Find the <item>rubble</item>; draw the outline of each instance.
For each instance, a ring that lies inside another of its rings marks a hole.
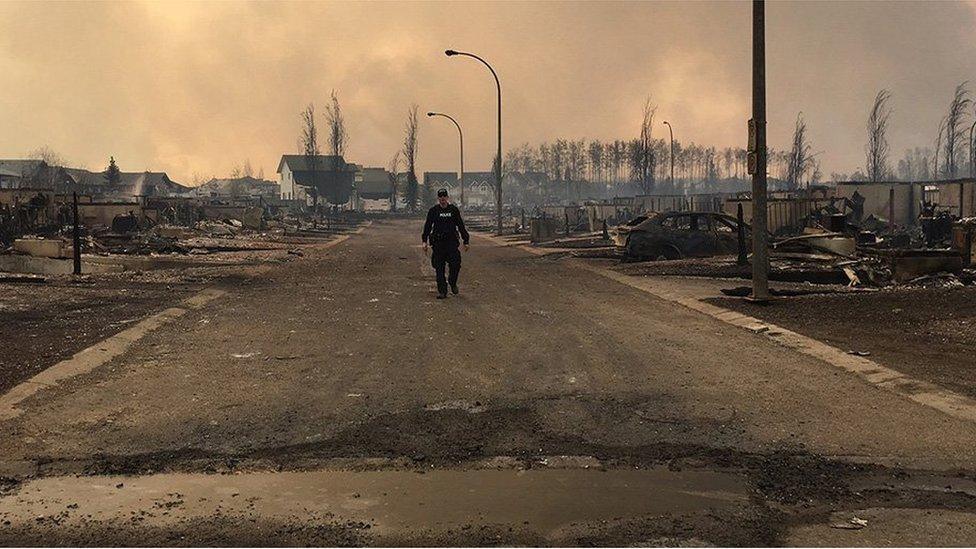
[[[359,227],[363,216],[348,212],[338,212],[325,217],[296,212],[278,212],[275,218],[270,217],[269,210],[253,205],[236,206],[215,204],[201,206],[190,200],[169,203],[84,203],[94,214],[81,218],[80,241],[83,273],[98,273],[183,268],[199,265],[231,265],[267,261],[281,261],[303,255],[299,247],[331,238]],[[39,198],[36,207],[26,202],[19,217],[2,219],[4,240],[10,243],[10,248],[0,250],[0,271],[61,276],[73,272],[73,225],[69,224],[70,216],[58,216],[59,225],[50,223],[54,216],[41,207]],[[54,198],[45,198],[45,204],[55,211]]]
[[[906,229],[894,227],[885,219],[872,215],[860,223],[847,222],[841,231],[827,231],[820,227],[807,227],[803,235],[774,241],[771,245],[770,259],[798,263],[787,268],[806,269],[812,263],[839,270],[845,274],[850,286],[862,285],[880,287],[896,284],[917,285],[916,281],[955,280],[960,286],[967,283],[959,276],[966,265],[961,246],[948,247],[948,238],[952,234],[954,241],[965,241],[963,229],[957,230],[949,215],[931,214],[920,219],[920,226]],[[840,223],[833,223],[831,228],[841,228]]]
[[[886,259],[891,268],[892,281],[896,283],[904,283],[922,276],[940,273],[961,273],[963,266],[962,256],[957,252],[947,249],[893,249],[879,252],[877,256]]]
[[[47,282],[47,279],[44,277],[28,275],[0,275],[0,283],[13,283],[42,284]]]
[[[952,273],[939,272],[941,273],[924,275],[910,280],[905,283],[906,286],[915,286],[927,288],[951,288],[965,286],[959,277]]]
[[[771,256],[792,250],[800,253],[819,252],[818,256],[824,254],[848,258],[855,257],[856,245],[855,239],[842,233],[818,231],[794,237],[786,238],[772,243]]]
[[[19,238],[13,241],[12,248],[14,252],[37,257],[56,258],[54,259],[72,257],[72,248],[68,243],[59,238]]]

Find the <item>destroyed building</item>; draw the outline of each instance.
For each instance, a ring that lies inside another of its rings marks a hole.
[[[12,189],[17,188],[33,188],[56,189],[71,184],[73,180],[65,168],[48,165],[44,160],[28,159],[2,159],[0,163],[0,188]]]
[[[193,189],[193,194],[200,197],[223,198],[232,199],[248,197],[262,197],[266,199],[272,199],[281,197],[280,185],[276,182],[247,176],[233,178],[214,178]]]
[[[856,194],[863,198],[863,213],[865,217],[872,216],[885,219],[899,226],[915,226],[923,208],[926,203],[959,217],[973,217],[976,213],[976,179],[963,178],[946,181],[897,181],[875,182],[839,182],[836,187],[836,197],[851,198]]]

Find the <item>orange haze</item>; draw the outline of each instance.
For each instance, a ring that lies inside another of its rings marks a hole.
[[[678,139],[718,146],[743,144],[750,107],[750,2],[564,2],[329,2],[184,3],[168,2],[0,3],[0,61],[2,65],[0,157],[17,157],[46,144],[73,164],[100,170],[114,154],[123,170],[163,169],[179,182],[225,174],[246,159],[272,179],[280,153],[296,152],[300,110],[311,100],[322,110],[331,88],[339,91],[350,133],[348,160],[383,167],[402,142],[404,116],[410,103],[453,114],[466,129],[467,169],[487,169],[494,147],[494,86],[487,71],[471,59],[444,57],[443,50],[450,47],[479,53],[494,64],[503,82],[506,147],[558,137],[595,139],[634,138],[644,97],[651,94],[661,119],[672,121]],[[976,77],[976,3],[846,2],[770,2],[767,7],[770,145],[786,148],[797,111],[804,111],[815,151],[821,152],[824,170],[849,172],[862,165],[866,115],[875,93],[885,86],[893,92],[890,140],[894,161],[907,146],[931,146],[955,84]],[[419,170],[456,168],[456,132],[446,120],[423,118],[420,136]]]

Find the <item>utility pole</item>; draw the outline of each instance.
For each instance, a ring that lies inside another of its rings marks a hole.
[[[752,267],[753,289],[751,300],[761,303],[769,301],[768,273],[769,269],[767,219],[767,166],[765,72],[765,25],[764,0],[753,0],[753,116],[750,126],[750,157],[754,157],[752,176],[752,230],[753,250]]]

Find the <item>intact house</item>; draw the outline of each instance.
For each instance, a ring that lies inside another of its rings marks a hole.
[[[277,170],[281,198],[285,200],[299,200],[310,206],[313,204],[312,188],[318,188],[319,203],[329,203],[335,205],[347,205],[350,201],[356,173],[359,167],[354,164],[347,163],[342,156],[322,155],[309,156],[299,154],[295,155],[282,155]]]
[[[436,196],[436,190],[443,188],[447,189],[453,202],[460,204],[460,191],[457,184],[459,175],[455,172],[424,172],[423,177],[423,185],[429,189],[432,195]]]
[[[357,172],[355,180],[354,202],[353,206],[356,210],[365,212],[392,211],[393,187],[389,172],[382,168],[363,168]]]
[[[470,208],[487,208],[495,204],[494,181],[494,172],[465,172],[464,177],[464,187],[463,191],[464,205]],[[453,202],[461,204],[461,190],[457,183],[458,175],[454,172],[424,172],[424,183],[433,192],[440,188],[447,188]]]

